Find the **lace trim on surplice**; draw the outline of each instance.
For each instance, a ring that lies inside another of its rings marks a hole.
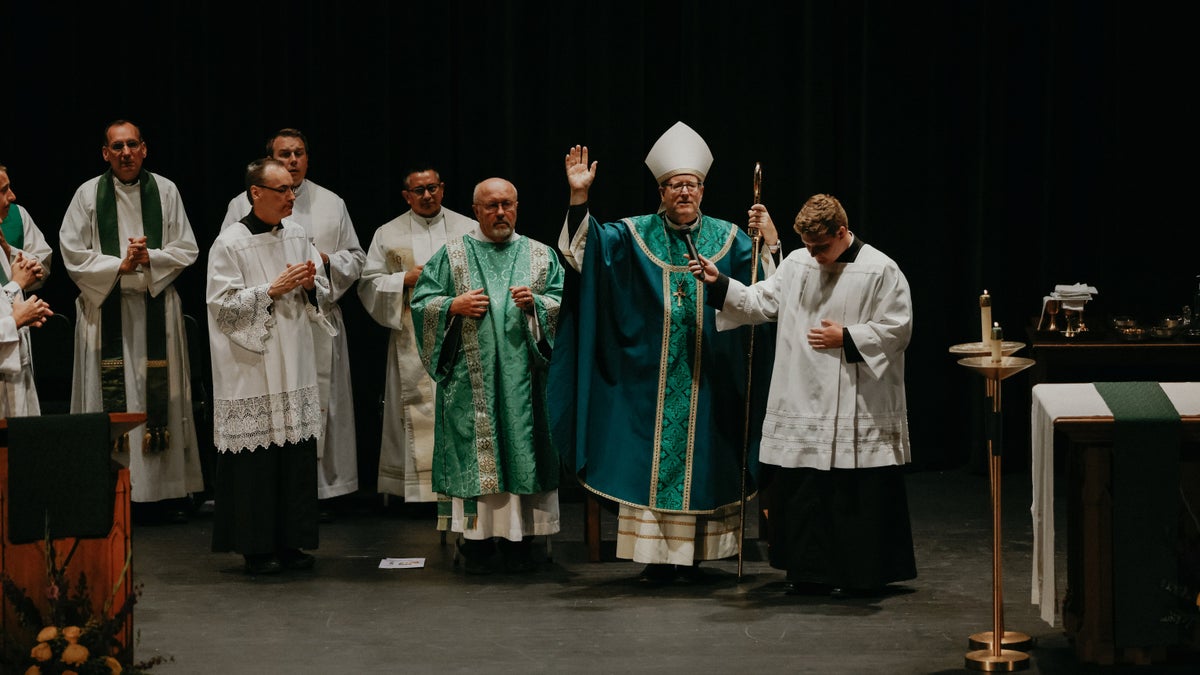
[[[321,430],[322,416],[318,386],[310,386],[298,390],[234,400],[214,400],[214,440],[218,451],[229,452],[252,451],[257,448],[299,442],[318,435]]]
[[[262,354],[274,320],[269,311],[272,301],[267,292],[267,286],[260,286],[229,291],[221,301],[221,308],[217,317],[218,329],[236,344],[248,350]]]

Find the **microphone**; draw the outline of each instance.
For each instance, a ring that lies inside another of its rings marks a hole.
[[[682,231],[687,248],[690,255],[693,260],[699,261],[700,257],[697,250],[691,235],[691,228]]]

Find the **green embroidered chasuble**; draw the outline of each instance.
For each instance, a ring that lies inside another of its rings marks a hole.
[[[435,439],[432,475],[433,490],[443,495],[468,499],[492,493],[534,494],[558,487],[560,471],[558,455],[551,444],[545,392],[550,350],[553,345],[565,274],[553,250],[524,236],[497,245],[467,236],[451,240],[429,260],[413,292],[410,304],[421,360],[436,384]],[[481,287],[491,303],[483,317],[476,319],[448,314],[455,296]],[[532,318],[513,303],[510,287],[530,286],[535,298],[536,329],[530,325]]]

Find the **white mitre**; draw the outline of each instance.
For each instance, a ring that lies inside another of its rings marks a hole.
[[[713,161],[712,153],[703,138],[694,130],[680,121],[667,130],[654,144],[645,159],[645,163],[660,184],[672,177],[681,174],[693,174],[703,181]]]

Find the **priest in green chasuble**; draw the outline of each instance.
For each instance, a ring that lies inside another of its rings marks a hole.
[[[578,303],[566,309],[551,371],[550,395],[556,443],[586,489],[619,504],[617,556],[647,564],[641,578],[652,583],[700,580],[699,562],[738,554],[743,472],[747,477],[746,495],[754,495],[757,446],[773,344],[772,331],[757,330],[749,444],[746,440],[747,355],[752,329],[717,333],[713,309],[704,306],[704,286],[688,272],[688,237],[700,255],[714,261],[728,275],[748,282],[756,265],[762,277],[772,272],[779,239],[760,204],[750,208],[750,227],[758,227],[765,244],[756,260],[751,238],[733,223],[701,214],[700,207],[713,154],[699,134],[680,121],[658,139],[645,161],[658,183],[661,203],[657,213],[602,224],[590,215],[586,201],[597,170],[585,147],[575,146],[564,158],[571,202],[559,245],[568,263],[581,272]]]
[[[462,533],[461,551],[467,573],[488,573],[497,543],[508,571],[525,572],[536,569],[530,555],[533,535],[551,535],[559,530],[558,485],[561,465],[550,439],[546,397],[546,380],[562,294],[564,271],[553,249],[514,232],[518,205],[516,188],[506,180],[492,177],[475,187],[473,208],[479,226],[464,235],[450,239],[426,264],[411,294],[411,313],[421,361],[436,384],[435,431],[432,478],[434,491],[452,499],[439,504],[439,527]]]

